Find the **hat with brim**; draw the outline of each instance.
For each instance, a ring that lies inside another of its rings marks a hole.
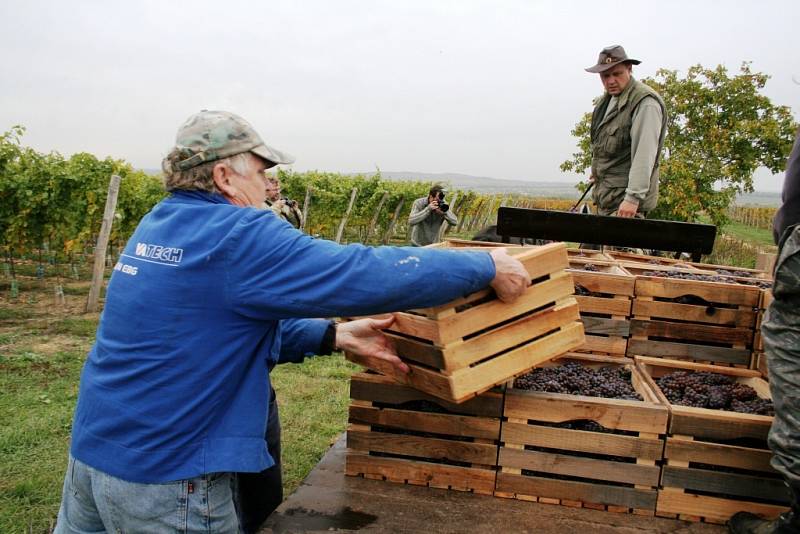
[[[273,165],[294,163],[295,158],[289,154],[265,144],[253,127],[242,117],[226,111],[210,111],[204,110],[189,118],[178,130],[175,147],[184,157],[177,164],[178,169],[185,170],[204,163],[225,158],[250,151]]]
[[[600,53],[598,59],[597,64],[591,67],[584,69],[588,72],[593,73],[601,73],[621,63],[630,63],[636,65],[640,64],[642,62],[628,57],[623,47],[618,45],[614,45],[604,48]]]

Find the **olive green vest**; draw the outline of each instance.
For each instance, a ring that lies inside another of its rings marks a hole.
[[[646,213],[656,206],[658,195],[659,163],[666,131],[667,117],[664,102],[654,90],[645,84],[631,78],[627,87],[617,98],[617,107],[606,116],[606,111],[612,95],[605,93],[593,111],[590,134],[592,151],[592,174],[595,178],[595,201],[601,213],[615,211],[624,196],[624,190],[627,186],[632,161],[631,154],[631,129],[634,112],[644,97],[651,96],[658,100],[662,113],[662,124],[657,157],[650,178],[650,187],[646,196],[639,206],[639,211]]]

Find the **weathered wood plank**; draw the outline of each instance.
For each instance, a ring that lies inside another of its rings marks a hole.
[[[587,458],[541,451],[523,450],[501,447],[499,461],[500,466],[541,472],[550,474],[572,476],[597,480],[651,486],[658,487],[660,468],[652,464],[652,466]]]
[[[497,476],[497,491],[519,494],[542,496],[553,498],[575,500],[585,503],[596,503],[606,505],[624,506],[631,508],[654,510],[656,503],[656,490],[639,489],[572,481],[567,481],[499,472]]]

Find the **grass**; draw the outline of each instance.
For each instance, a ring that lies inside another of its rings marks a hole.
[[[740,223],[732,222],[722,228],[722,233],[729,235],[735,238],[761,247],[770,248],[775,246],[773,235],[771,230],[762,229],[749,226]]]
[[[66,306],[54,306],[50,284],[27,284],[16,300],[10,301],[6,292],[0,295],[0,396],[0,489],[0,533],[48,532],[54,523],[59,505],[69,445],[72,417],[77,396],[80,373],[87,353],[94,339],[99,314],[81,314],[86,294],[66,294]],[[285,496],[294,491],[346,426],[349,375],[358,368],[337,355],[309,359],[302,364],[288,364],[277,367],[271,376],[278,395],[282,426],[282,452]]]

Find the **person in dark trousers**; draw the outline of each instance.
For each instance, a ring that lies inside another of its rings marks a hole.
[[[768,366],[770,390],[776,414],[767,439],[773,454],[771,464],[784,478],[790,497],[790,510],[771,522],[747,512],[738,512],[729,521],[729,531],[738,534],[750,533],[765,534],[800,534],[800,131],[799,131],[788,161],[782,196],[782,204],[773,221],[774,238],[779,250],[774,272],[773,299],[766,313],[761,329]]]
[[[584,70],[599,74],[605,92],[593,110],[590,133],[592,157],[590,181],[594,183],[593,198],[599,215],[614,215],[622,217],[643,217],[656,206],[658,197],[660,155],[666,134],[667,118],[664,102],[658,93],[647,85],[633,78],[631,65],[639,65],[640,61],[628,57],[622,46],[614,45],[602,49],[595,65]]]
[[[279,438],[268,430],[278,416],[271,406],[269,370],[275,365],[342,350],[409,372],[382,331],[392,325],[393,317],[338,323],[323,318],[358,316],[438,305],[489,286],[505,301],[513,301],[530,283],[526,268],[500,248],[489,253],[393,247],[344,246],[304,234],[263,208],[266,195],[265,170],[294,158],[266,144],[247,121],[227,111],[204,111],[190,117],[179,129],[175,145],[163,162],[166,189],[171,193],[140,220],[113,270],[95,341],[82,371],[56,533],[101,532],[193,532],[226,533],[257,530],[260,521],[279,501],[274,478],[255,482],[251,489],[238,485],[239,473],[263,473],[277,464]],[[250,519],[241,520],[242,508],[250,507]]]

